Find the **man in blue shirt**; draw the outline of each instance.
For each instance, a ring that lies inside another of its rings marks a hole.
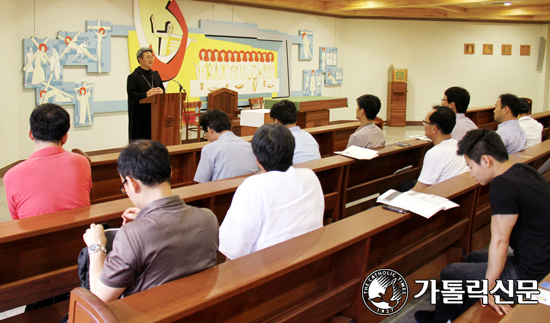
[[[194,181],[201,183],[223,179],[258,172],[259,168],[251,148],[251,144],[230,131],[231,127],[231,122],[226,114],[218,109],[213,109],[201,114],[199,121],[200,126],[205,133],[205,137],[210,143],[202,149],[199,163],[195,174]]]
[[[497,131],[503,142],[509,154],[516,153],[525,149],[526,143],[526,136],[521,128],[517,119],[520,109],[520,102],[517,96],[510,94],[502,94],[496,102],[496,107],[494,111],[494,117],[498,124],[499,123]]]
[[[270,112],[270,115],[274,122],[282,125],[288,128],[291,132],[295,139],[296,144],[293,157],[293,164],[296,164],[319,159],[321,158],[319,147],[319,145],[312,135],[300,129],[300,127],[296,125],[297,119],[297,110],[295,104],[291,101],[287,100],[283,100],[273,105]]]

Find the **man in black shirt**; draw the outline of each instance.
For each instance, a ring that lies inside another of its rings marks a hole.
[[[151,139],[151,104],[139,104],[140,100],[153,95],[164,93],[165,90],[158,72],[151,70],[154,60],[154,56],[152,50],[147,47],[141,47],[137,53],[137,58],[140,66],[135,69],[133,73],[128,76],[127,81],[128,105],[129,129],[129,142],[139,139]]]
[[[469,131],[459,143],[457,154],[464,155],[472,176],[482,185],[490,184],[490,199],[492,212],[491,227],[491,237],[489,250],[475,251],[467,256],[464,263],[455,263],[444,268],[441,273],[441,280],[463,280],[475,280],[488,279],[488,292],[496,286],[496,280],[500,279],[507,290],[511,287],[516,292],[518,285],[517,280],[542,280],[550,271],[550,185],[536,170],[525,164],[512,164],[508,159],[508,153],[499,135],[495,131],[484,129]],[[414,313],[418,322],[444,322],[455,319],[478,300],[475,298],[470,298],[465,293],[463,304],[444,304],[440,296],[437,301],[435,312],[421,311]],[[511,310],[511,306],[495,304],[495,297],[489,294],[487,303],[501,315],[506,314]],[[509,297],[500,289],[497,293],[505,300],[516,299]],[[508,254],[508,245],[513,249],[513,254]],[[507,279],[513,280],[513,286],[509,286]]]

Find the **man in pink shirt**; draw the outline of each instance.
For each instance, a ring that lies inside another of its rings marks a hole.
[[[91,169],[90,164],[84,156],[65,151],[62,147],[67,141],[70,124],[70,117],[66,110],[56,104],[42,104],[34,109],[30,117],[30,127],[29,136],[35,145],[35,152],[28,159],[9,170],[4,177],[8,206],[13,220],[51,213],[90,205],[91,175]]]

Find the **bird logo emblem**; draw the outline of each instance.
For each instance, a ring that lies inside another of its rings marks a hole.
[[[368,275],[363,284],[362,295],[364,304],[373,312],[380,315],[392,315],[399,311],[405,304],[408,298],[408,286],[405,279],[397,272],[391,269],[380,269],[374,271]]]

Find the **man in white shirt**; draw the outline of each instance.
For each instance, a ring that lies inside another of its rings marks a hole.
[[[297,110],[295,105],[292,101],[286,100],[282,100],[273,105],[270,111],[270,115],[274,122],[282,125],[288,128],[294,137],[296,146],[294,151],[293,164],[296,164],[319,159],[321,158],[319,147],[319,145],[311,134],[300,129],[300,127],[296,125],[297,119]]]
[[[458,156],[456,152],[458,148],[458,143],[455,139],[451,138],[451,134],[456,122],[455,114],[449,107],[435,106],[427,115],[424,121],[425,135],[432,140],[434,147],[427,151],[424,158],[422,170],[417,182],[412,191],[420,191],[427,187],[441,182],[445,180],[468,171],[468,167],[463,156]]]
[[[221,111],[217,109],[213,109],[201,114],[199,121],[200,126],[205,133],[205,137],[210,143],[202,148],[199,163],[195,174],[194,181],[201,183],[223,179],[257,172],[259,170],[253,154],[250,143],[239,137],[230,131],[231,127],[231,122],[225,112]]]
[[[265,172],[247,178],[239,187],[234,196],[230,207],[220,227],[220,244],[219,251],[229,259],[235,259],[322,227],[324,210],[324,196],[319,180],[313,171],[307,168],[293,168],[292,161],[295,145],[294,137],[286,127],[278,124],[263,124],[255,134],[252,141],[252,148],[260,168]]]
[[[513,154],[525,149],[526,141],[526,137],[517,120],[520,108],[520,103],[518,97],[512,94],[502,94],[496,102],[496,107],[494,111],[494,118],[499,125],[497,131],[506,147],[509,154]]]
[[[356,118],[361,122],[361,126],[350,136],[347,147],[354,145],[359,147],[370,148],[380,147],[385,145],[385,138],[381,129],[374,124],[376,116],[380,110],[381,105],[379,98],[373,95],[368,94],[360,96],[357,100]]]
[[[446,90],[442,99],[441,100],[441,105],[451,108],[456,115],[456,124],[451,133],[451,137],[457,141],[460,141],[468,131],[472,130],[477,129],[477,125],[471,120],[465,116],[470,100],[470,96],[469,92],[465,89],[460,87],[451,87]]]
[[[526,137],[526,149],[537,144],[541,143],[542,139],[542,135],[543,125],[539,122],[530,116],[531,110],[531,106],[529,102],[524,98],[520,98],[520,108],[518,118],[518,122]]]

